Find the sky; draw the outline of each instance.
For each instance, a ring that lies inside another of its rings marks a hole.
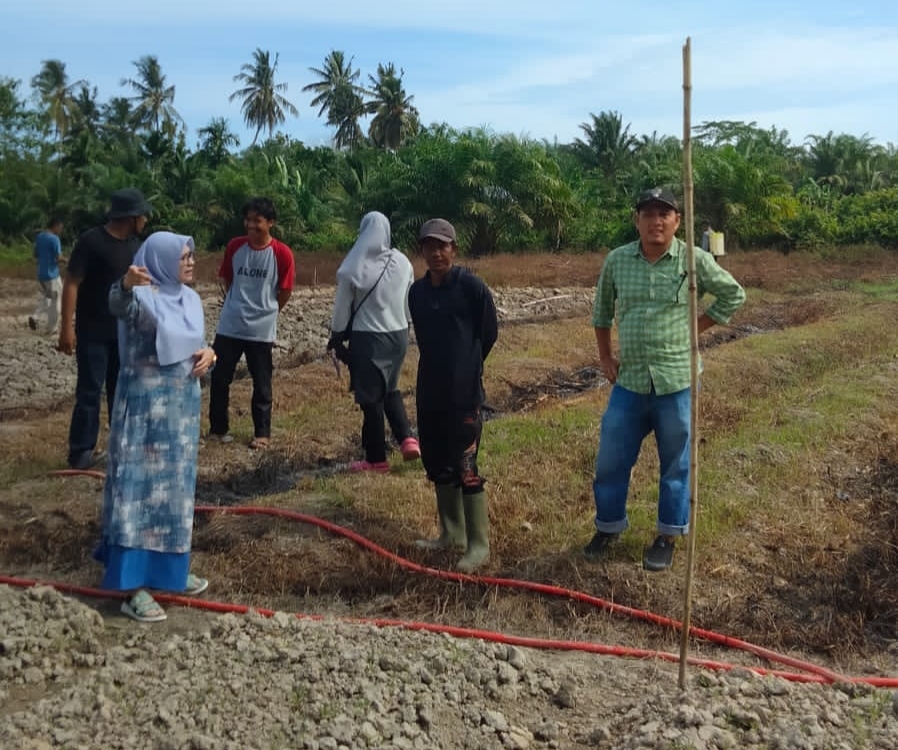
[[[365,0],[267,0],[258,5],[230,0],[158,0],[145,6],[104,0],[30,0],[4,3],[0,74],[29,82],[45,59],[62,59],[72,79],[86,79],[98,87],[100,100],[130,94],[119,82],[134,73],[133,61],[146,54],[156,55],[170,84],[176,85],[175,107],[188,125],[188,143],[195,146],[198,130],[216,116],[225,116],[245,147],[253,138],[243,122],[239,102],[227,101],[238,85],[232,80],[257,47],[280,55],[278,79],[288,84],[287,98],[301,111],[298,118],[290,117],[279,129],[311,146],[329,144],[332,134],[301,88],[316,79],[308,68],[319,67],[334,48],[353,58],[365,82],[382,61],[405,70],[404,84],[425,123],[444,122],[457,128],[486,126],[495,132],[568,143],[582,134],[579,126],[601,111],[618,111],[634,135],[683,135],[683,46],[688,36],[692,52],[692,121],[737,120],[786,130],[795,145],[828,132],[868,135],[881,144],[898,143],[898,4],[892,0],[791,0],[643,2],[591,0],[394,0],[378,4]]]

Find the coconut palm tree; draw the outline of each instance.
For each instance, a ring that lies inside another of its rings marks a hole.
[[[174,132],[177,123],[183,123],[182,118],[173,105],[175,94],[175,85],[168,86],[157,57],[151,55],[147,55],[132,63],[137,69],[137,78],[122,78],[120,85],[130,87],[137,94],[129,99],[134,103],[134,122],[136,126],[159,132],[163,129],[171,136]]]
[[[404,70],[400,69],[398,75],[393,62],[386,65],[378,64],[377,76],[369,75],[371,86],[369,93],[371,100],[367,106],[369,112],[374,115],[369,130],[369,136],[375,145],[390,150],[396,150],[405,138],[416,134],[420,128],[419,113],[411,101],[415,98],[406,93],[402,84]]]
[[[130,140],[133,132],[130,126],[134,119],[134,114],[131,102],[127,97],[111,97],[102,107],[102,129],[105,135],[112,140],[122,142]]]
[[[28,115],[25,102],[20,93],[21,80],[0,76],[0,160],[4,157],[8,149],[17,147],[13,145],[18,143],[22,125],[26,122]]]
[[[98,91],[96,86],[89,87],[86,83],[82,83],[73,99],[73,120],[72,131],[86,132],[92,137],[96,137],[100,128],[101,116],[100,106],[97,101]]]
[[[204,154],[209,165],[214,168],[227,161],[230,157],[229,148],[239,146],[239,139],[237,135],[230,131],[227,118],[221,117],[213,117],[207,125],[198,131],[201,141],[199,147],[200,152]]]
[[[351,150],[364,139],[359,121],[367,112],[363,96],[367,91],[357,84],[361,71],[352,68],[353,57],[346,61],[344,51],[332,50],[325,59],[322,68],[309,68],[311,72],[318,76],[318,80],[303,87],[303,92],[311,92],[315,94],[309,105],[313,107],[319,107],[318,116],[327,115],[327,124],[337,128],[334,138],[336,148],[347,148]]]
[[[38,93],[42,102],[47,108],[46,113],[53,125],[55,136],[58,142],[64,138],[71,125],[75,108],[74,91],[76,87],[87,85],[85,80],[69,81],[65,63],[57,59],[43,60],[40,72],[32,78],[31,85]]]
[[[325,59],[322,68],[309,67],[310,72],[318,76],[318,80],[303,87],[301,91],[314,93],[315,97],[310,101],[310,106],[319,107],[318,116],[322,117],[326,112],[330,112],[337,100],[342,87],[344,91],[347,86],[358,94],[362,94],[366,91],[356,83],[360,76],[360,70],[352,70],[353,56],[347,62],[344,51],[339,50],[332,50]]]
[[[253,62],[242,65],[241,72],[234,76],[233,80],[244,85],[230,95],[229,101],[242,100],[241,111],[247,126],[255,128],[255,134],[251,145],[255,145],[262,129],[267,127],[270,138],[275,127],[286,120],[286,113],[299,117],[299,110],[282,94],[288,90],[288,83],[276,83],[275,78],[279,56],[276,52],[273,63],[269,52],[257,47],[253,54]]]
[[[98,91],[96,86],[91,87],[82,83],[73,99],[71,124],[63,142],[63,162],[72,168],[77,183],[80,179],[84,169],[92,160],[100,157],[104,147],[98,142],[101,124],[101,111],[97,99]]]
[[[365,136],[358,121],[367,115],[367,106],[361,95],[349,85],[344,83],[339,85],[334,92],[333,103],[328,113],[327,124],[336,127],[334,138],[334,144],[337,149],[347,149],[351,151],[364,142]]]

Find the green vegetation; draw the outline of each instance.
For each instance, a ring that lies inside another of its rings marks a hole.
[[[518,250],[595,250],[632,239],[631,207],[634,195],[646,186],[680,184],[682,150],[677,136],[634,135],[619,112],[589,113],[580,127],[583,135],[570,143],[552,143],[479,129],[457,130],[439,122],[425,126],[403,82],[404,71],[391,62],[381,64],[365,79],[344,51],[332,50],[301,91],[311,96],[310,105],[333,130],[333,147],[308,147],[278,131],[288,118],[300,115],[278,70],[279,55],[259,48],[233,77],[236,89],[231,95],[255,137],[244,150],[224,117],[215,117],[197,132],[198,142],[188,145],[186,127],[175,106],[176,87],[153,54],[136,59],[132,77],[122,77],[123,94],[102,103],[90,82],[70,79],[63,60],[45,60],[28,86],[20,80],[0,78],[0,244],[24,248],[52,212],[66,218],[68,239],[100,218],[112,190],[127,186],[141,187],[156,207],[152,225],[192,233],[203,247],[218,248],[240,228],[239,209],[248,194],[267,194],[275,200],[281,215],[280,234],[297,249],[314,251],[346,248],[364,211],[377,209],[391,216],[399,244],[409,244],[420,221],[438,214],[458,224],[464,248],[475,256]],[[796,145],[785,130],[762,130],[753,123],[718,121],[697,125],[694,142],[695,216],[725,233],[730,246],[794,248],[870,244],[898,247],[898,151],[862,135],[812,134]]]

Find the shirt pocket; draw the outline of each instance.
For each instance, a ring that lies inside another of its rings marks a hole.
[[[683,305],[688,304],[688,275],[686,271],[679,272],[681,273],[667,272],[662,274],[659,283],[660,299],[668,304],[679,305]]]

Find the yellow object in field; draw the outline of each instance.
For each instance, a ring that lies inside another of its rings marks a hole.
[[[716,257],[725,255],[725,249],[724,234],[721,232],[712,231],[710,234],[710,253]]]

